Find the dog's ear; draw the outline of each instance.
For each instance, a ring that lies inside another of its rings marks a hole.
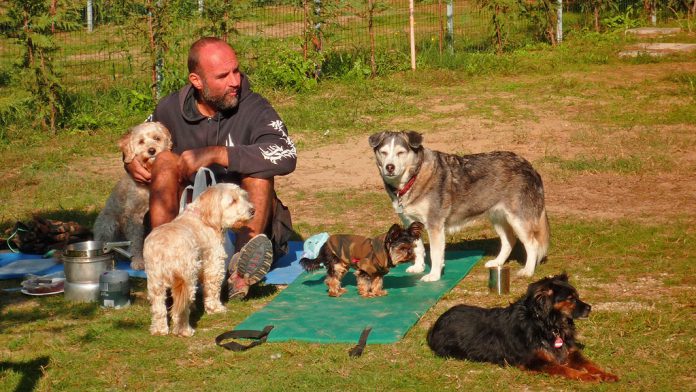
[[[192,204],[196,209],[200,217],[204,224],[217,230],[221,230],[222,224],[222,216],[223,212],[221,203],[222,193],[217,187],[213,186],[208,188],[202,193],[199,196]]]
[[[128,163],[132,162],[135,157],[135,152],[132,146],[131,139],[132,141],[132,129],[128,129],[130,130],[120,138],[118,142],[118,145],[123,154],[123,159],[124,163]]]
[[[553,304],[553,296],[554,294],[552,286],[552,280],[549,278],[545,278],[529,285],[527,293],[527,299],[532,301],[531,307],[532,307],[540,314],[547,315],[551,312]]]
[[[414,131],[405,131],[404,133],[406,134],[408,141],[410,147],[414,150],[418,150],[422,145],[423,138],[422,134],[419,133]]]
[[[424,229],[424,227],[423,223],[417,221],[412,223],[411,224],[408,229],[409,233],[412,237],[419,238],[420,238]]]
[[[402,227],[398,224],[393,224],[388,231],[385,239],[387,243],[391,243],[395,241],[400,235],[402,231]]]
[[[378,147],[382,142],[387,132],[381,132],[373,134],[369,137],[368,141],[371,148],[374,149]]]
[[[159,122],[156,122],[158,128],[162,133],[165,138],[167,143],[165,147],[166,150],[171,150],[173,146],[172,140],[171,133],[165,125]]]
[[[554,280],[558,280],[567,283],[569,279],[567,274],[564,270],[562,273],[553,277]]]

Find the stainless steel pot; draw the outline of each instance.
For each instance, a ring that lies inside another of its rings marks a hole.
[[[103,255],[111,252],[111,250],[115,251],[130,259],[133,255],[120,247],[131,246],[131,241],[113,242],[91,241],[85,241],[68,245],[64,250],[63,255],[69,257],[94,257]]]
[[[114,268],[114,261],[113,254],[109,253],[98,256],[90,257],[70,257],[63,255],[62,259],[64,266],[64,270],[67,282],[74,283],[98,283],[101,274]]]
[[[75,302],[95,302],[99,300],[100,287],[100,283],[71,283],[67,281],[64,284],[64,296],[65,300]]]
[[[123,242],[84,241],[68,245],[65,249],[61,258],[63,262],[66,279],[68,283],[99,283],[99,278],[102,273],[114,269],[114,256],[112,250],[124,255],[129,258],[131,257],[130,253],[118,247],[131,245],[129,241]]]

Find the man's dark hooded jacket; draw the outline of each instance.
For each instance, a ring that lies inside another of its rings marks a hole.
[[[151,120],[162,122],[171,131],[174,152],[180,154],[187,150],[210,146],[227,146],[229,166],[226,170],[219,166],[212,168],[222,182],[232,181],[238,182],[240,176],[249,176],[257,178],[269,178],[279,175],[285,175],[294,171],[296,164],[296,149],[289,137],[284,124],[277,113],[266,99],[252,91],[246,75],[242,75],[238,106],[226,112],[218,113],[211,117],[204,116],[198,111],[195,100],[195,89],[189,84],[180,90],[162,99],[157,106]]]

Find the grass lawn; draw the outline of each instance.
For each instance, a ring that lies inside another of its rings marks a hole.
[[[539,48],[516,52],[493,62],[486,57],[471,57],[441,68],[429,67],[367,81],[323,83],[311,93],[264,92],[285,120],[298,147],[298,170],[277,182],[278,193],[291,210],[297,231],[304,237],[322,231],[376,235],[397,219],[382,188],[366,142],[369,134],[384,129],[412,129],[424,133],[426,147],[461,154],[502,148],[528,157],[544,178],[552,236],[548,262],[538,267],[535,278],[567,271],[583,300],[594,306],[590,318],[576,322],[586,356],[621,378],[618,384],[587,384],[493,365],[435,358],[424,341],[428,328],[447,308],[460,303],[503,307],[521,295],[531,279],[512,279],[510,295],[489,295],[483,263],[497,253],[499,243],[491,227],[483,221],[460,233],[448,236],[448,248],[484,249],[488,255],[396,344],[367,346],[362,358],[348,358],[348,344],[267,343],[241,354],[217,348],[214,339],[269,303],[282,288],[256,286],[247,301],[227,304],[226,315],[194,314],[196,333],[192,338],[152,337],[148,332],[150,318],[144,280],[132,279],[133,306],[118,310],[65,302],[61,296],[27,297],[19,293],[0,291],[0,390],[80,391],[181,390],[589,390],[696,390],[695,368],[696,244],[696,155],[696,57],[689,55],[650,60],[622,60],[615,56],[623,41],[593,46],[591,42],[569,37],[560,49]],[[139,113],[117,115],[125,124],[93,132],[62,133],[51,139],[32,130],[13,130],[13,139],[0,146],[0,230],[36,215],[78,222],[90,226],[115,182],[123,172],[115,143],[122,130],[142,119]],[[16,287],[20,281],[0,281],[0,288]],[[513,259],[513,273],[520,267]]]

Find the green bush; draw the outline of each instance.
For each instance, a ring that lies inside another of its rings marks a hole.
[[[312,90],[317,86],[317,81],[315,75],[318,69],[317,64],[311,58],[305,59],[300,51],[292,49],[292,47],[299,48],[299,45],[288,45],[287,42],[280,41],[258,48],[258,56],[256,60],[256,64],[251,66],[250,75],[256,83],[264,87],[270,88],[285,89],[298,92],[304,92]]]

